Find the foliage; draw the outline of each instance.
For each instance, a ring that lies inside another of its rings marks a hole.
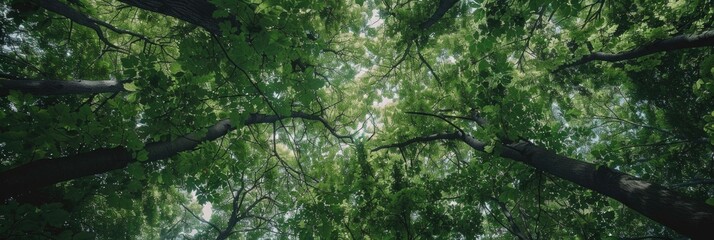
[[[581,161],[609,167],[671,188],[701,202],[714,199],[714,48],[710,46],[661,52],[617,62],[596,61],[560,69],[565,65],[594,52],[619,53],[680,34],[697,34],[714,29],[713,1],[604,1],[496,0],[456,2],[431,27],[423,27],[445,1],[371,0],[277,0],[205,1],[221,33],[213,33],[182,19],[136,7],[129,1],[57,1],[125,32],[102,26],[103,35],[114,47],[101,40],[96,31],[39,6],[35,1],[14,0],[0,5],[0,80],[91,80],[114,79],[122,81],[124,92],[40,96],[10,89],[0,100],[0,172],[41,159],[52,159],[102,148],[126,147],[136,160],[117,170],[65,181],[5,199],[0,209],[0,239],[202,239],[206,238],[331,239],[454,239],[567,238],[590,239],[641,237],[681,238],[679,234],[643,216],[612,199],[523,164],[497,156],[509,142],[530,142]],[[232,132],[165,160],[149,160],[146,143],[179,140],[190,133],[207,134],[207,128],[222,119],[230,120]],[[373,149],[417,137],[448,132],[467,134],[486,143],[483,153],[457,141],[440,140],[378,150]],[[284,118],[265,124],[244,124],[255,113],[285,117],[298,112],[321,118]]]

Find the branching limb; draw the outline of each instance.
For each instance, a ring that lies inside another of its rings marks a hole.
[[[542,19],[545,12],[546,7],[545,6],[541,6],[538,14],[538,18],[536,20],[533,24],[529,32],[529,34],[525,41],[524,47],[518,59],[517,64],[523,73],[523,62],[525,59],[525,55],[524,55],[527,50],[530,49],[530,42],[533,36],[536,29],[539,25],[542,25]]]
[[[398,59],[396,63],[393,64],[390,68],[380,79],[380,81],[382,80],[391,74],[391,72],[395,70],[406,58],[409,54],[412,44],[412,42],[409,42],[403,54],[400,59]]]
[[[108,40],[97,23],[87,16],[60,2],[56,0],[42,0],[37,2],[41,7],[58,14],[66,17],[76,23],[90,28],[96,32],[99,39],[107,45],[114,48],[119,48]]]
[[[340,134],[333,126],[332,127],[328,121],[321,117],[316,115],[313,115],[301,112],[293,112],[291,115],[292,118],[298,118],[308,120],[318,121],[334,136],[339,139],[347,139],[351,141],[355,133],[349,134]]]
[[[155,44],[156,45],[157,43],[151,40],[147,37],[141,34],[131,31],[123,29],[116,28],[116,27],[106,22],[100,20],[89,18],[93,21],[98,25],[102,26],[114,32],[121,34],[126,34],[140,39],[151,44]]]
[[[94,30],[101,41],[113,48],[119,49],[120,48],[109,41],[104,34],[100,26],[107,28],[117,33],[130,35],[150,43],[155,44],[150,40],[141,34],[126,30],[117,28],[109,23],[96,19],[90,17],[56,0],[39,0],[41,1],[36,1],[40,6],[50,11],[68,18],[74,22]]]

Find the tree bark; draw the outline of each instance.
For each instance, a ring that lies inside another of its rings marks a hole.
[[[51,159],[45,159],[34,161],[0,173],[0,199],[5,199],[11,196],[27,192],[52,184],[68,180],[96,174],[126,167],[128,163],[133,161],[131,154],[128,150],[122,147],[114,148],[103,148],[92,151],[71,156]]]
[[[59,14],[68,18],[74,22],[92,29],[96,32],[101,41],[110,46],[116,48],[116,46],[110,42],[108,40],[103,33],[97,22],[89,17],[62,3],[56,0],[36,0],[35,2],[40,6],[52,12]]]
[[[600,166],[566,157],[529,143],[521,143],[505,147],[511,151],[518,151],[522,156],[522,162],[535,168],[599,193],[616,200],[645,216],[684,235],[697,239],[703,239],[714,236],[714,207],[708,205],[703,202],[691,199],[667,188],[637,178],[622,172],[604,166]]]
[[[216,9],[215,5],[205,0],[119,0],[123,3],[149,11],[173,17],[200,27],[213,34],[218,35],[222,35],[218,24],[220,21],[213,18],[213,14]],[[235,27],[239,27],[236,21],[232,21]]]
[[[568,181],[616,200],[645,216],[684,235],[697,239],[705,239],[714,235],[714,207],[682,195],[665,187],[642,180],[635,177],[604,166],[600,166],[566,157],[544,148],[525,142],[497,146],[499,157],[520,162]],[[387,148],[403,147],[410,144],[438,140],[461,140],[474,149],[485,153],[486,144],[470,136],[465,136],[458,133],[446,133],[411,139],[404,142],[377,148],[372,151]]]
[[[594,52],[581,58],[573,63],[562,65],[555,70],[556,72],[574,66],[586,64],[592,61],[601,61],[614,62],[632,59],[660,52],[664,52],[682,49],[703,47],[710,46],[714,46],[714,30],[710,30],[696,35],[680,35],[667,39],[654,42],[631,50],[615,54],[599,52]]]
[[[72,80],[68,81],[56,80],[20,80],[0,79],[0,96],[5,96],[9,94],[9,91],[14,90],[35,95],[59,95],[82,94],[89,94],[115,92],[119,92],[125,90],[121,81],[111,80],[92,81],[88,80]]]
[[[109,46],[116,48],[119,48],[110,42],[106,37],[102,31],[101,26],[120,34],[128,34],[146,41],[152,43],[147,37],[135,32],[117,28],[109,23],[96,19],[82,13],[63,3],[56,0],[34,0],[38,5],[50,11],[63,16],[78,24],[88,27],[95,31],[100,40]]]
[[[128,149],[121,147],[101,148],[92,151],[64,157],[38,160],[4,171],[0,173],[0,200],[19,194],[72,179],[108,172],[113,170],[125,168],[129,163],[137,161]],[[181,152],[195,149],[200,143],[214,140],[225,135],[236,128],[229,120],[221,120],[209,128],[206,134],[191,133],[171,141],[152,142],[146,143],[144,148],[148,153],[148,161],[157,161],[169,158]],[[248,125],[264,123],[273,123],[285,118],[297,118],[320,121],[324,125],[326,121],[320,117],[299,112],[295,112],[288,116],[282,116],[258,114],[252,114],[245,120],[244,125]],[[346,137],[337,134],[337,138]],[[329,129],[333,129],[329,126],[325,125]]]

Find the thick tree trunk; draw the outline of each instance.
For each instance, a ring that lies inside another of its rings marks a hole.
[[[4,199],[11,196],[22,193],[52,184],[68,180],[96,174],[126,167],[133,159],[130,152],[121,146],[116,148],[104,148],[72,156],[50,159],[45,159],[34,161],[0,173],[0,199]]]
[[[616,200],[647,217],[684,235],[697,239],[703,239],[714,236],[714,207],[687,197],[666,188],[604,166],[600,166],[566,157],[530,143],[520,143],[503,146],[500,156],[526,164],[535,168],[599,193]],[[484,151],[485,144],[467,136],[463,140],[476,150]]]
[[[86,80],[73,80],[69,81],[53,80],[14,80],[0,79],[0,96],[6,96],[12,90],[14,90],[35,95],[58,95],[81,94],[89,94],[113,92],[119,92],[125,90],[121,81],[111,80],[92,81]]]
[[[75,155],[58,158],[37,160],[0,173],[0,199],[5,199],[12,196],[50,185],[69,180],[124,168],[130,163],[136,161],[128,149],[121,147],[114,148],[103,148]],[[145,144],[145,149],[148,153],[148,161],[156,161],[166,159],[176,155],[181,152],[193,150],[202,142],[214,140],[225,135],[235,129],[229,120],[222,120],[208,128],[206,135],[195,133],[189,134],[171,141],[153,142]],[[248,125],[263,123],[272,123],[287,118],[297,118],[320,121],[332,132],[332,128],[320,117],[299,112],[295,112],[288,116],[281,116],[257,114],[252,114],[243,124]]]
[[[221,22],[213,18],[213,13],[216,9],[215,5],[205,0],[119,0],[122,2],[135,7],[173,17],[186,22],[193,24],[202,28],[213,34],[220,35],[221,33],[218,23]]]
[[[616,200],[647,217],[684,235],[697,239],[707,239],[714,235],[714,207],[704,203],[687,197],[666,188],[604,166],[600,166],[566,157],[531,143],[523,142],[498,146],[500,157],[520,162],[568,181]],[[446,133],[414,138],[403,142],[379,147],[371,151],[376,151],[381,149],[404,147],[413,143],[428,142],[439,140],[461,140],[477,151],[485,152],[486,144],[470,136],[465,136],[459,133]]]

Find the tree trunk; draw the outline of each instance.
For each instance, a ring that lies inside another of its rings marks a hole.
[[[19,194],[61,182],[78,178],[108,172],[113,170],[125,168],[130,163],[136,161],[129,150],[123,147],[102,148],[80,154],[57,158],[37,160],[0,173],[0,200]],[[224,135],[232,129],[229,120],[223,120],[211,127],[205,137],[200,137],[195,132],[171,141],[146,143],[144,150],[148,152],[148,161],[156,161],[168,158],[177,154],[182,151],[191,150],[203,142],[212,140]]]
[[[614,62],[637,58],[655,53],[662,52],[672,51],[681,49],[714,46],[714,30],[710,30],[696,35],[679,35],[671,38],[653,42],[631,50],[615,54],[600,52],[594,52],[589,55],[584,56],[575,62],[563,65],[557,68],[555,72],[571,67],[588,63],[592,61],[601,61]]]
[[[133,159],[130,152],[121,146],[116,148],[104,148],[72,156],[50,159],[45,159],[34,161],[0,173],[0,200],[14,195],[23,193],[52,184],[68,180],[110,171],[126,167]]]
[[[499,156],[521,162],[535,168],[599,193],[616,200],[647,217],[684,235],[697,239],[703,239],[714,236],[714,207],[697,200],[691,199],[662,186],[644,181],[635,177],[604,166],[600,166],[566,157],[530,143],[519,143],[503,146]],[[467,136],[463,140],[473,148],[484,152],[485,144]]]
[[[53,80],[16,80],[0,79],[0,96],[5,96],[9,94],[9,91],[14,90],[35,95],[58,95],[81,94],[89,94],[113,92],[119,92],[125,90],[121,81],[111,80],[92,81],[88,80],[73,80],[69,81]]]
[[[57,158],[37,160],[0,173],[0,199],[5,199],[12,196],[64,181],[111,171],[124,168],[130,163],[136,161],[129,150],[123,147],[102,148],[80,154]],[[145,144],[145,149],[148,153],[148,161],[156,161],[166,159],[176,155],[181,152],[193,150],[202,142],[214,140],[235,129],[229,120],[222,120],[208,128],[207,134],[203,135],[192,133],[171,141],[153,142]],[[285,118],[299,118],[311,120],[325,121],[319,117],[297,112],[289,116],[281,116],[257,114],[252,114],[243,124],[248,125],[275,122]]]
[[[218,23],[221,22],[213,17],[213,13],[216,9],[215,5],[205,0],[119,0],[123,3],[149,11],[165,15],[174,17],[180,20],[193,24],[202,28],[215,35],[220,35],[221,33]],[[235,21],[232,21],[234,27],[239,27]]]
[[[706,239],[714,235],[714,207],[699,201],[687,197],[661,186],[644,181],[635,177],[604,166],[600,166],[566,157],[544,148],[525,142],[498,146],[498,155],[503,158],[521,162],[532,167],[601,194],[618,201],[645,216],[684,235],[697,239]],[[485,152],[486,144],[470,136],[457,133],[436,134],[410,139],[404,142],[377,147],[371,151],[389,148],[399,148],[415,143],[442,140],[460,140],[464,142],[475,150]]]
[[[526,164],[607,196],[619,201],[625,205],[649,218],[662,224],[682,234],[695,238],[714,237],[714,208],[700,201],[688,198],[664,187],[644,181],[635,177],[604,166],[598,166],[559,155],[555,153],[533,145],[521,145],[519,149],[527,158]]]

